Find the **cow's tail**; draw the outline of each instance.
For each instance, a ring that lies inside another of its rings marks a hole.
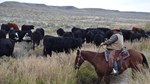
[[[145,67],[149,68],[148,62],[144,54],[142,53],[141,53],[143,60],[143,66],[147,66]]]

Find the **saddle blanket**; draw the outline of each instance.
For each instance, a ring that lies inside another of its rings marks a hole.
[[[115,50],[117,51],[110,51],[106,50],[104,53],[105,57],[105,60],[108,61],[109,57],[114,58],[115,57],[118,62],[120,59],[123,60],[129,57],[130,56],[128,51],[125,49],[124,49],[120,51]],[[112,53],[113,52],[115,53]]]

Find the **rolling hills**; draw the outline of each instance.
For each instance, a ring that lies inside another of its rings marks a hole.
[[[146,12],[132,12],[126,11],[110,10],[98,8],[82,8],[82,9],[74,7],[75,6],[51,6],[43,4],[35,4],[25,3],[10,1],[5,1],[7,2],[0,3],[0,24],[9,22],[10,21],[14,21],[20,25],[20,26],[23,24],[33,24],[37,26],[37,27],[50,28],[67,27],[69,28],[73,26],[78,26],[83,28],[88,27],[108,26],[115,24],[123,25],[124,27],[128,27],[134,24],[143,25],[146,23],[148,23],[150,20],[150,13]]]

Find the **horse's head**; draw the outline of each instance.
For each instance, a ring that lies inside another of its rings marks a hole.
[[[84,61],[84,59],[81,54],[79,50],[77,50],[77,55],[75,61],[74,67],[75,69],[79,69],[81,65]]]

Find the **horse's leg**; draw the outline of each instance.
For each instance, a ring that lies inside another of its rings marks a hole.
[[[105,75],[104,78],[104,80],[106,84],[110,84],[110,75]]]
[[[97,79],[96,84],[100,84],[103,77],[102,76],[98,76],[98,81]]]
[[[97,75],[98,77],[98,81],[97,79],[96,84],[100,84],[101,81],[103,77],[103,76],[99,74]]]

